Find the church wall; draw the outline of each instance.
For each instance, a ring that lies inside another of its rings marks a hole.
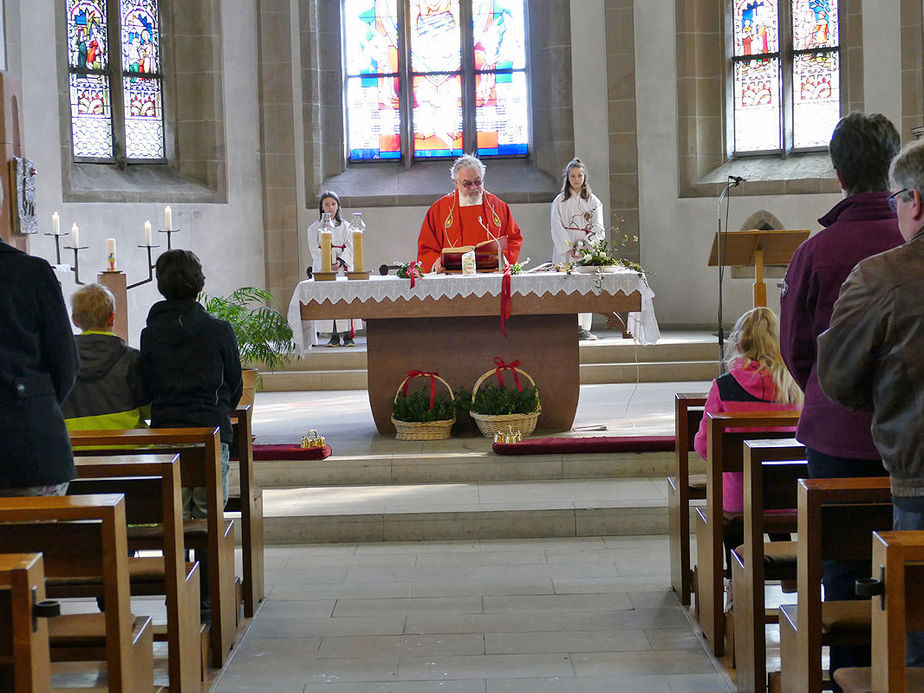
[[[674,44],[669,38],[675,35],[674,4],[673,0],[639,0],[635,1],[636,77],[638,108],[641,260],[656,294],[655,305],[659,322],[668,325],[707,325],[716,322],[717,272],[706,265],[716,227],[716,197],[679,198],[678,193],[678,172],[676,58]],[[899,80],[900,58],[896,45],[899,29],[897,9],[885,10],[877,0],[864,0],[864,68],[866,109],[883,111],[898,124],[901,113]],[[842,198],[836,194],[751,195],[747,183],[733,192],[727,227],[737,229],[754,213],[764,209],[777,217],[785,228],[819,230],[816,219]],[[733,279],[726,272],[724,317],[729,323],[751,305],[751,280]],[[778,311],[779,295],[775,280],[768,280],[768,304]]]
[[[227,165],[226,202],[187,205],[171,201],[169,188],[156,203],[109,202],[103,203],[64,203],[59,120],[66,111],[59,102],[55,76],[62,65],[63,47],[45,39],[58,35],[56,25],[61,3],[21,3],[21,27],[7,26],[7,31],[18,31],[21,44],[31,46],[22,66],[24,130],[27,156],[34,160],[38,172],[37,193],[40,233],[50,232],[52,212],[59,211],[62,232],[76,222],[80,229],[80,243],[91,247],[80,252],[80,279],[89,283],[105,265],[105,238],[117,238],[117,266],[126,272],[129,284],[146,277],[145,252],[136,246],[143,241],[143,222],[149,218],[155,230],[164,227],[164,205],[172,204],[174,227],[182,230],[173,237],[173,246],[193,250],[203,262],[207,293],[222,294],[244,285],[264,286],[264,263],[257,99],[255,0],[221,0],[222,87]],[[154,282],[129,291],[129,341],[136,345],[149,307],[160,298]],[[54,262],[53,239],[40,235],[31,238],[31,252]],[[72,274],[59,273],[66,298],[76,289]],[[155,233],[155,242],[165,248],[165,236]],[[69,262],[73,254],[63,250],[62,261]],[[70,242],[64,236],[62,246]]]

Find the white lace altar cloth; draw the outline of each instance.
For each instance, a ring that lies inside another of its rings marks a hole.
[[[316,334],[304,335],[300,304],[350,302],[357,299],[362,302],[402,299],[406,300],[431,298],[435,299],[500,294],[502,275],[498,273],[486,273],[473,276],[429,274],[415,281],[414,289],[410,288],[410,280],[391,276],[373,276],[368,280],[351,281],[342,276],[333,281],[320,282],[306,280],[299,283],[291,298],[287,315],[299,352],[303,357],[307,352],[307,346],[316,342]],[[598,275],[554,272],[514,275],[511,279],[511,296],[557,294],[563,291],[584,295],[640,292],[641,297],[641,311],[628,313],[627,328],[636,343],[643,345],[658,343],[660,336],[652,300],[655,294],[644,277],[631,269]]]

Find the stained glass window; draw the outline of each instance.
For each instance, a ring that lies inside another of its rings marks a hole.
[[[734,50],[731,80],[734,99],[734,148],[737,153],[769,152],[826,146],[840,116],[838,0],[732,0],[732,42]],[[791,126],[786,127],[786,112],[792,113]]]
[[[121,150],[126,161],[161,161],[165,157],[162,95],[163,89],[160,59],[160,37],[157,0],[67,0],[67,37],[73,156],[81,160],[114,161]],[[119,46],[118,50],[110,50],[110,46]]]
[[[521,0],[343,0],[343,30],[346,71],[347,142],[350,160],[396,159],[406,155],[417,158],[449,157],[475,150],[483,156],[528,154],[528,94],[526,74],[525,13]]]

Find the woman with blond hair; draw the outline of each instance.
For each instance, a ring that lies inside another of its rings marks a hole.
[[[705,404],[704,415],[694,441],[694,448],[703,459],[707,459],[707,432],[708,414],[741,411],[802,410],[803,393],[790,374],[781,356],[779,342],[779,322],[775,313],[767,307],[756,307],[746,312],[738,319],[726,344],[725,363],[729,371],[713,381]],[[743,473],[726,471],[723,475],[723,511],[732,514],[743,513]],[[730,576],[730,552],[743,542],[743,531],[739,529],[725,529],[726,578]],[[771,534],[771,539],[789,539],[788,535],[778,537]],[[791,430],[795,432],[792,428],[761,429],[764,430]]]

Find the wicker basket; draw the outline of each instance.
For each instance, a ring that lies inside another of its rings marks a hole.
[[[392,416],[391,421],[396,428],[396,440],[438,440],[450,438],[452,425],[456,422],[456,417],[446,420],[440,420],[429,422],[409,422],[398,420]],[[398,387],[393,401],[397,402],[398,396],[405,384],[413,377],[430,377],[423,374],[406,377]],[[449,391],[450,399],[454,401],[454,396],[451,388],[445,380],[437,375],[433,375],[435,379],[441,382]]]
[[[519,431],[523,438],[527,437],[535,430],[538,418],[541,412],[541,403],[535,412],[524,414],[519,413],[513,414],[494,415],[482,414],[471,411],[470,416],[476,423],[484,437],[493,439],[497,432],[506,432],[509,426],[514,431]],[[473,388],[472,395],[473,402],[478,389],[486,379],[495,373],[495,369],[491,369],[478,378]],[[526,377],[534,388],[536,383],[529,374],[518,368],[512,368],[518,373]]]

